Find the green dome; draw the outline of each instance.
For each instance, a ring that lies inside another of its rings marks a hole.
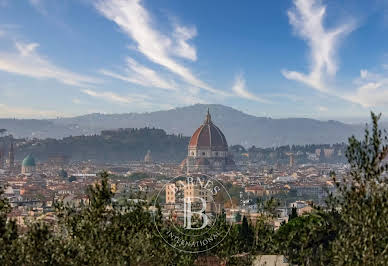
[[[35,160],[31,155],[27,155],[29,156],[25,157],[22,163],[22,167],[23,166],[27,167],[36,166],[35,161]]]

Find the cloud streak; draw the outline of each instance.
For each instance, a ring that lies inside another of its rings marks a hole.
[[[102,99],[108,101],[124,104],[135,103],[145,103],[145,100],[148,99],[148,96],[141,94],[134,94],[127,96],[122,96],[117,94],[113,92],[107,91],[100,92],[93,90],[88,89],[85,89],[81,90],[83,93],[93,97]]]
[[[245,85],[245,79],[243,75],[241,74],[240,74],[236,76],[234,84],[232,88],[236,95],[242,98],[255,101],[264,103],[268,103],[268,101],[264,99],[253,94],[246,90]]]
[[[39,44],[35,43],[29,43],[15,42],[16,52],[12,53],[0,53],[0,70],[10,73],[38,79],[54,79],[66,85],[79,86],[91,86],[89,85],[100,83],[98,79],[92,77],[81,75],[55,65],[39,54],[38,54],[36,50]]]
[[[354,29],[354,24],[350,22],[338,26],[332,29],[326,29],[324,26],[324,20],[326,12],[326,7],[321,4],[319,0],[293,0],[294,8],[288,11],[289,22],[293,26],[295,33],[307,42],[310,49],[310,73],[306,74],[295,71],[283,70],[282,73],[288,79],[301,82],[321,92],[328,92],[329,90],[326,83],[326,79],[335,76],[338,68],[336,57],[337,48],[340,40]]]
[[[175,26],[174,32],[171,37],[162,33],[155,28],[153,24],[149,13],[141,4],[140,0],[100,0],[95,3],[96,9],[104,16],[118,25],[123,32],[136,42],[136,49],[154,63],[162,66],[178,76],[190,85],[204,89],[212,93],[227,96],[225,92],[215,89],[195,76],[190,69],[186,67],[177,61],[173,56],[194,61],[197,59],[195,47],[189,44],[188,40],[192,39],[196,34],[195,28],[189,28],[181,26]]]
[[[105,75],[117,79],[131,83],[137,84],[146,87],[153,87],[160,88],[168,90],[177,90],[176,84],[173,81],[167,80],[163,78],[153,70],[140,64],[132,58],[127,58],[127,66],[125,70],[125,74],[120,74],[113,72],[109,70],[101,70],[100,72]]]

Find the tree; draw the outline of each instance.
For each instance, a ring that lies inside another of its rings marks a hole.
[[[0,265],[8,265],[15,264],[16,257],[15,256],[15,247],[16,247],[15,243],[18,237],[16,223],[13,221],[7,221],[7,215],[10,213],[11,209],[7,199],[3,197],[3,190],[0,186]]]
[[[241,244],[242,250],[240,250],[246,252],[251,251],[253,245],[254,235],[252,227],[248,222],[248,219],[244,215],[242,222],[242,223],[239,229],[239,239]]]
[[[296,207],[292,207],[291,212],[291,214],[289,214],[289,218],[288,221],[292,221],[291,220],[298,217],[297,209]]]
[[[340,265],[344,264],[359,265],[382,265],[388,261],[388,184],[387,173],[388,167],[386,162],[388,151],[387,140],[387,136],[382,137],[382,132],[378,126],[379,115],[371,113],[372,121],[371,133],[367,126],[365,130],[365,136],[363,140],[359,141],[354,136],[349,139],[349,146],[346,152],[346,156],[350,165],[350,171],[349,176],[345,176],[343,180],[338,180],[334,177],[338,190],[338,196],[334,197],[335,201],[333,205],[341,210],[341,226],[338,237],[333,245],[334,259],[335,263]]]
[[[353,137],[349,138],[349,145],[345,153],[350,165],[350,172],[341,179],[336,178],[334,173],[331,173],[338,191],[327,200],[327,208],[323,209],[316,208],[312,213],[291,219],[287,224],[282,225],[275,235],[275,242],[278,247],[279,252],[285,255],[291,263],[303,265],[385,265],[388,260],[388,214],[388,201],[387,167],[386,159],[388,152],[387,137],[383,136],[378,127],[378,121],[380,117],[372,113],[372,122],[371,133],[367,126],[364,139],[360,141]]]
[[[293,218],[279,228],[275,234],[274,238],[279,252],[287,257],[290,263],[301,265],[332,265],[332,260],[331,245],[336,237],[338,230],[338,213],[334,212],[315,211],[313,213]]]
[[[236,223],[237,222],[241,222],[241,220],[242,216],[241,216],[240,212],[237,212],[235,216]]]

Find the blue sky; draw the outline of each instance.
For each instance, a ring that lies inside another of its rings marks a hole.
[[[105,113],[148,112],[200,103],[219,103],[259,116],[284,117],[306,117],[355,121],[367,117],[370,110],[386,113],[388,109],[388,0],[321,0],[235,1],[230,0],[196,1],[167,0],[163,1],[139,0],[0,0],[0,117],[39,118],[77,115],[95,112]]]

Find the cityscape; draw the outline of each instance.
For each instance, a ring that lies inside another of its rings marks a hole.
[[[275,265],[388,265],[388,188],[387,81],[388,5],[383,1],[334,1],[326,0],[248,1],[241,3],[226,1],[87,0],[83,1],[32,0],[20,1],[0,0],[0,265]]]

